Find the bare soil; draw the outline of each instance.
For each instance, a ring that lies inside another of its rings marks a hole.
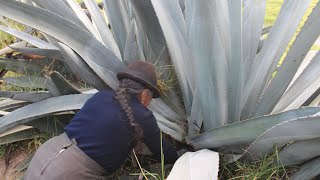
[[[10,165],[6,166],[6,156],[2,156],[0,159],[0,180],[16,180],[21,178],[23,174],[23,172],[20,172],[16,170],[16,167],[29,156],[29,153],[22,150],[15,150],[11,155],[9,159],[9,164]]]

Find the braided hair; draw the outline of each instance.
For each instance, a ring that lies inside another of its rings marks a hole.
[[[115,99],[117,99],[122,110],[124,111],[130,126],[132,127],[134,133],[134,137],[133,142],[138,151],[141,151],[142,149],[143,131],[140,125],[135,121],[132,109],[130,102],[131,96],[136,96],[142,92],[146,87],[139,83],[133,80],[127,79],[121,79],[120,82],[118,89],[115,92]]]

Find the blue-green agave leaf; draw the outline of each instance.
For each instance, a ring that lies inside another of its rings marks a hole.
[[[275,108],[274,108],[273,112],[277,112],[298,108],[320,87],[320,50],[317,54],[311,61],[301,74],[289,88],[286,92],[282,97]]]
[[[188,121],[188,138],[192,138],[196,136],[200,133],[204,118],[203,117],[202,107],[198,104],[200,104],[201,90],[198,88],[196,88],[194,94],[192,105],[191,114]]]
[[[54,59],[62,60],[63,58],[59,50],[58,49],[54,50],[50,49],[42,49],[36,48],[24,47],[16,48],[11,46],[9,47],[18,52],[20,52],[24,54],[33,55],[43,56],[48,57]]]
[[[4,97],[13,99],[14,100],[29,102],[35,102],[50,98],[53,96],[48,92],[40,92],[42,91],[36,92],[29,92],[11,91],[0,91],[0,97]]]
[[[27,46],[27,42],[23,41],[18,41],[20,42],[17,42],[0,50],[0,56],[10,53],[14,52],[15,50],[12,48],[20,48],[25,47]]]
[[[191,145],[196,149],[209,148],[217,148],[226,146],[237,145],[252,143],[261,134],[270,128],[278,124],[286,121],[292,119],[296,119],[301,117],[310,116],[320,112],[320,107],[311,107],[309,108],[304,108],[298,109],[276,114],[254,118],[247,120],[235,123],[218,128],[212,129],[203,133],[196,137],[192,138],[186,138],[187,142]]]
[[[79,18],[76,15],[68,5],[66,1],[64,0],[54,0],[56,1],[48,0],[31,0],[39,6],[61,16],[86,30],[87,30],[86,28]],[[46,32],[45,30],[44,32]]]
[[[228,74],[229,70],[228,63],[228,58],[226,54],[223,42],[227,41],[220,35],[220,31],[229,31],[230,27],[225,25],[227,24],[221,21],[225,18],[219,15],[218,10],[222,9],[227,12],[228,6],[227,1],[213,1],[209,0],[205,1],[190,0],[186,0],[186,7],[185,14],[191,17],[187,19],[188,29],[188,37],[190,44],[190,49],[192,53],[192,57],[196,60],[194,63],[195,87],[196,92],[198,88],[199,96],[199,104],[192,103],[192,106],[200,106],[202,114],[204,130],[208,130],[212,128],[219,127],[227,123],[228,117]]]
[[[182,141],[184,136],[187,134],[185,130],[185,129],[181,128],[183,127],[177,124],[178,123],[171,122],[166,119],[162,116],[155,112],[153,112],[153,113],[157,120],[157,122],[162,124],[166,126],[175,131],[177,132],[175,134],[180,136],[182,139],[179,140]]]
[[[126,42],[128,31],[129,33],[130,23],[131,21],[128,12],[128,8],[126,0],[120,0],[122,1],[116,0],[104,0],[105,9],[107,13],[110,23],[111,27],[113,30],[112,32],[114,33],[115,39],[117,43],[122,56],[123,57]]]
[[[320,34],[320,3],[318,3],[308,18],[296,39],[294,43],[290,49],[275,77],[268,86],[257,106],[255,111],[253,114],[254,117],[271,113],[273,109],[279,101],[279,100],[284,93],[295,74],[302,62],[305,58],[308,52]],[[296,98],[290,97],[292,99]]]
[[[14,59],[0,58],[0,69],[4,69],[20,74],[27,74],[25,75],[32,74],[41,74],[44,72],[45,68],[45,66],[37,62],[21,59]]]
[[[11,98],[16,94],[23,93],[23,92],[9,91],[0,91],[0,97],[7,98]]]
[[[48,92],[22,92],[24,93],[19,93],[14,95],[12,98],[14,100],[16,100],[28,102],[36,102],[44,100],[52,97],[52,94]]]
[[[139,36],[136,23],[135,20],[132,20],[130,27],[130,28],[126,42],[124,53],[124,57],[123,60],[127,63],[129,63],[136,60],[146,60],[145,56],[144,55],[142,46],[139,42],[138,39],[139,39],[138,35]]]
[[[54,97],[62,95],[61,94],[59,90],[53,81],[50,76],[45,75],[46,82],[45,83],[46,88]]]
[[[165,0],[161,1],[155,0],[151,0],[152,4],[157,16],[166,40],[170,54],[181,88],[186,109],[186,112],[188,116],[190,115],[192,102],[193,92],[193,82],[194,82],[192,57],[190,52],[190,48],[188,46],[186,25],[178,0]]]
[[[118,60],[122,59],[121,56],[119,49],[116,43],[112,33],[100,11],[100,9],[95,1],[89,0],[84,0],[84,2],[90,13],[93,20],[100,34],[103,41],[104,45],[114,52],[114,54],[120,59]]]
[[[153,100],[148,107],[148,108],[154,112],[155,112],[172,122],[177,123],[181,125],[184,125],[186,120],[185,118],[178,114],[174,111],[166,104],[160,99],[153,99]]]
[[[320,155],[319,148],[320,150],[320,138],[316,138],[316,139],[305,140],[299,141],[294,142],[283,148],[279,153],[278,158],[281,163],[285,166],[292,165],[299,165]]]
[[[170,128],[162,123],[160,119],[160,122],[157,118],[157,123],[159,127],[161,130],[162,131],[169,135],[173,138],[178,141],[183,142],[184,138],[184,134],[181,134],[171,128]]]
[[[39,88],[45,89],[45,81],[46,81],[43,77],[35,76],[19,76],[17,77],[4,77],[3,80],[7,83],[16,86],[21,87],[34,89]]]
[[[167,45],[160,25],[155,12],[152,5],[151,1],[147,0],[143,0],[139,1],[132,0],[130,1],[135,11],[137,26],[139,27],[138,31],[140,32],[140,36],[142,43],[144,49],[145,57],[150,61],[157,64],[157,65],[162,66],[167,65],[169,59],[167,49],[165,48]],[[145,40],[143,36],[147,36],[147,40]]]
[[[320,138],[320,133],[319,129],[320,123],[320,114],[318,114],[291,119],[280,123],[274,126],[267,130],[258,137],[246,150],[242,158],[252,160],[261,159],[275,150],[275,148],[281,148],[287,144],[294,141],[308,140],[309,139]]]
[[[224,72],[229,74],[229,109],[228,113],[229,117],[229,123],[240,121],[241,111],[242,99],[242,95],[243,91],[242,87],[244,83],[244,62],[242,48],[242,44],[245,44],[242,38],[242,0],[232,0],[228,1],[229,9],[230,23],[231,45],[231,53],[230,66],[229,71]],[[218,90],[222,87],[216,86]],[[216,79],[224,81],[225,80],[218,78]],[[218,61],[215,65],[220,64]],[[227,78],[225,81],[228,81]],[[215,78],[218,76],[214,76]],[[221,101],[224,102],[225,100]]]
[[[16,142],[25,140],[32,139],[36,136],[36,132],[35,129],[24,129],[26,130],[19,131],[12,134],[9,134],[5,136],[0,137],[0,145],[2,145]]]
[[[246,119],[251,117],[260,98],[265,88],[268,83],[267,81],[274,71],[287,46],[298,26],[311,1],[311,0],[291,0],[285,2],[274,25],[271,30],[259,54],[256,56],[254,65],[252,66],[250,75],[245,86],[244,99],[244,104],[242,112],[242,119]]]
[[[4,99],[6,100],[1,100],[0,103],[0,110],[7,110],[9,109],[21,107],[28,104],[27,102],[15,100],[9,99]]]
[[[58,43],[62,56],[63,54],[64,59],[63,61],[68,64],[69,67],[74,74],[81,79],[94,87],[99,90],[104,90],[109,88],[93,70],[86,63],[82,58],[69,47],[62,43]]]
[[[320,157],[318,157],[308,162],[301,166],[299,170],[290,177],[290,180],[309,180],[315,177],[320,174]]]
[[[61,95],[77,94],[81,94],[81,92],[64,78],[59,72],[55,71],[54,72],[50,74],[50,77],[56,87],[59,91]]]
[[[138,45],[141,45],[143,50],[145,59],[150,62],[156,65],[160,78],[164,81],[171,79],[170,74],[173,70],[172,65],[167,47],[165,38],[153,7],[151,1],[147,0],[143,0],[139,1],[131,0],[130,3],[133,7],[135,20],[137,25],[137,30],[138,32],[136,36]],[[179,103],[179,99],[177,96],[176,90],[169,90],[163,92],[168,98],[167,102],[171,107],[175,107],[177,109],[183,109]],[[126,58],[126,54],[124,57]]]
[[[91,21],[87,15],[84,11],[79,4],[79,3],[74,0],[66,0],[66,1],[72,9],[77,16],[82,22],[89,31],[101,42],[102,42],[102,39],[98,31],[93,25]]]
[[[268,29],[262,29],[264,21],[264,17],[266,8],[266,1],[264,0],[247,0],[244,6],[243,12],[242,27],[242,39],[244,43],[242,43],[243,60],[244,66],[243,65],[244,81],[244,85],[249,77],[254,60],[256,56],[259,45],[261,35],[265,33],[269,32],[271,27],[269,25]]]
[[[50,98],[45,100],[28,105],[18,109],[14,111],[7,115],[0,118],[0,134],[6,131],[19,125],[25,124],[33,120],[52,114],[59,112],[63,112],[72,110],[81,109],[84,104],[92,95],[84,94],[80,94],[76,95],[69,95]]]
[[[42,40],[27,33],[13,29],[0,25],[0,30],[1,30],[5,32],[17,37],[25,41],[30,43],[39,48],[43,49],[47,49],[58,50],[58,48],[54,46],[49,43]]]
[[[116,78],[115,73],[123,69],[124,67],[123,63],[109,50],[102,44],[90,33],[82,28],[62,17],[49,11],[14,1],[6,0],[1,0],[0,14],[45,32],[49,35],[59,40],[67,45],[77,52],[86,62],[97,74],[105,82],[112,87],[116,89],[118,82]],[[32,20],[35,17],[37,17],[37,21]],[[51,22],[57,22],[56,24],[52,24]],[[12,13],[13,10],[16,13]]]

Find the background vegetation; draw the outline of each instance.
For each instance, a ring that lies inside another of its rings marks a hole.
[[[251,164],[243,164],[239,162],[226,166],[222,165],[223,169],[221,174],[222,178],[231,179],[279,179],[288,177],[291,172],[295,170],[295,167],[284,168],[281,164],[273,163],[274,157],[277,157],[277,152],[269,157],[265,157],[263,160],[255,162]],[[283,0],[267,0],[267,7],[264,26],[272,26],[279,12],[281,4],[283,3]],[[0,31],[0,44],[1,48],[9,44],[13,43],[15,38]],[[304,21],[300,23],[299,27],[294,35],[296,36],[300,30],[308,16],[311,13],[312,9],[316,4],[317,0],[314,0],[308,9],[308,13],[303,17]],[[15,90],[19,91],[21,89],[12,89],[12,87],[6,87],[2,86],[1,89],[3,90],[8,89]],[[311,50],[320,50],[320,45],[314,45]],[[0,145],[0,155],[3,154],[6,148]],[[14,23],[10,26],[16,29],[20,27]],[[294,41],[293,37],[286,51],[287,53],[289,48]],[[7,76],[15,76],[15,73],[8,73]],[[43,139],[49,138],[51,136],[47,136]],[[282,56],[285,57],[286,53]],[[41,143],[45,141],[39,141]]]

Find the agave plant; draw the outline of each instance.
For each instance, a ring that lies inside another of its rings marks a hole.
[[[37,92],[1,92],[7,99],[0,102],[2,116],[0,123],[0,143],[7,143],[31,137],[35,128],[55,126],[74,110],[80,109],[85,102],[97,90],[116,88],[118,83],[115,74],[129,62],[137,59],[148,61],[155,64],[164,85],[161,98],[153,101],[149,108],[153,111],[161,130],[177,140],[192,145],[195,149],[210,148],[225,154],[233,154],[231,160],[253,160],[261,158],[273,152],[275,146],[280,149],[279,158],[284,165],[302,165],[301,169],[292,177],[298,179],[308,173],[308,178],[320,174],[319,164],[320,154],[317,150],[320,145],[320,107],[316,107],[319,103],[320,73],[320,52],[312,58],[304,60],[320,33],[320,3],[318,2],[282,62],[281,60],[287,47],[309,5],[311,0],[285,0],[278,17],[267,36],[262,36],[266,3],[265,0],[202,0],[105,0],[102,11],[94,0],[84,0],[86,11],[75,0],[35,0],[22,2],[9,0],[0,0],[0,8],[1,22],[8,18],[36,29],[42,34],[42,38],[1,25],[0,29],[23,40],[0,51],[2,55],[11,52],[20,52],[24,54],[41,56],[51,60],[59,60],[82,81],[91,85],[95,90],[86,91],[75,87],[59,72],[41,71],[37,83],[45,91]],[[1,58],[2,68],[33,70],[40,64],[33,60],[23,61]],[[15,78],[4,78],[8,83],[21,82],[28,84],[32,78],[27,75]],[[90,19],[85,12],[89,11]],[[301,107],[311,105],[315,107]]]

